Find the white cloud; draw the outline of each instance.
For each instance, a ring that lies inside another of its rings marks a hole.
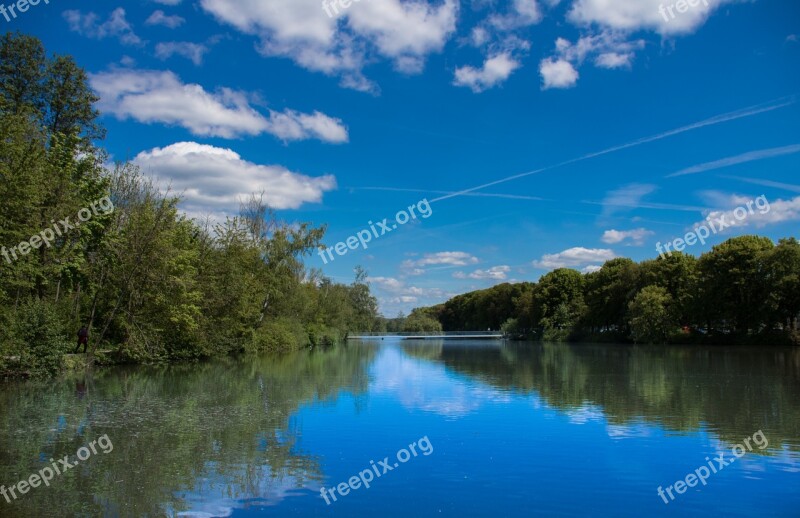
[[[214,93],[207,92],[202,86],[195,84],[184,84],[172,71],[160,71],[123,69],[90,75],[91,85],[101,98],[98,106],[102,112],[111,114],[122,120],[129,118],[145,123],[159,123],[181,126],[195,135],[228,138],[269,133],[286,141],[300,140],[314,138],[333,143],[342,143],[348,140],[347,130],[339,119],[335,119],[317,111],[312,114],[304,114],[291,110],[280,112],[270,110],[270,118],[266,117],[251,107],[248,94],[223,87]]]
[[[157,3],[164,5],[175,6],[180,4],[182,0],[153,0]]]
[[[171,185],[173,191],[184,195],[183,209],[192,216],[210,213],[220,220],[229,215],[237,215],[240,202],[247,200],[252,193],[264,192],[264,201],[276,209],[295,209],[306,203],[316,203],[321,201],[324,193],[336,189],[336,179],[331,175],[312,177],[291,171],[281,166],[256,164],[245,160],[232,150],[191,142],[180,142],[169,146],[139,153],[134,161],[145,173],[154,177],[164,186]]]
[[[582,35],[574,45],[561,37],[556,41],[556,55],[543,61],[541,65],[549,65],[548,69],[540,70],[545,81],[545,90],[548,84],[546,72],[554,78],[553,87],[572,87],[577,79],[577,71],[586,59],[591,58],[596,67],[608,69],[631,68],[636,52],[645,46],[644,40],[631,38],[633,34],[642,31],[653,31],[665,37],[695,32],[720,5],[741,0],[698,0],[698,6],[692,6],[683,1],[686,12],[676,12],[675,3],[662,0],[575,0],[566,18],[589,34]],[[571,64],[576,74],[571,73],[564,61]]]
[[[601,239],[605,244],[615,244],[620,243],[628,239],[632,240],[634,245],[641,245],[647,237],[654,235],[656,234],[652,231],[643,228],[626,231],[610,230],[605,231]]]
[[[454,33],[459,3],[455,0],[444,0],[438,8],[425,1],[403,2],[399,0],[368,0],[347,11],[348,24],[356,34],[367,39],[377,47],[383,56],[395,59],[405,58],[420,62],[419,72],[425,55],[442,50],[450,34]]]
[[[368,277],[368,281],[378,295],[378,299],[381,304],[382,310],[388,311],[388,314],[396,314],[397,310],[402,309],[407,312],[411,309],[407,304],[416,304],[421,300],[431,303],[438,303],[455,295],[452,293],[448,293],[439,288],[426,288],[415,286],[409,286],[402,281],[392,277],[379,277]]]
[[[482,270],[478,269],[471,273],[467,274],[463,272],[457,272],[453,274],[453,278],[462,279],[488,280],[486,279],[495,280],[507,280],[507,275],[511,270],[510,266],[504,265],[492,267],[486,270]]]
[[[705,211],[706,219],[695,224],[690,229],[696,228],[703,225],[710,227],[709,218],[716,228],[720,227],[718,220],[724,217],[725,224],[733,228],[743,228],[751,226],[759,228],[782,223],[800,221],[800,196],[786,200],[780,199],[772,201],[765,198],[757,199],[750,197],[735,195],[728,195],[724,204],[728,209],[723,210]],[[721,231],[724,233],[730,229],[726,228]]]
[[[490,40],[490,34],[488,30],[484,27],[480,26],[475,26],[472,30],[470,34],[470,40],[472,45],[478,47],[482,46]]]
[[[478,258],[466,252],[456,251],[449,251],[447,252],[441,252],[430,254],[425,254],[421,259],[413,260],[407,260],[402,263],[402,267],[407,270],[423,268],[427,266],[465,266],[471,264],[476,264],[479,262]]]
[[[564,38],[558,38],[555,43],[555,56],[541,62],[540,71],[545,83],[544,89],[551,87],[562,88],[574,86],[578,78],[577,67],[581,66],[586,60],[593,57],[595,66],[607,69],[630,68],[636,51],[644,47],[645,43],[642,39],[629,41],[626,33],[607,29],[595,34],[591,34],[580,37],[575,44]]]
[[[342,86],[359,90],[374,91],[377,87],[364,77],[362,68],[376,56],[392,60],[398,70],[408,73],[421,71],[427,55],[440,51],[454,30],[459,6],[457,0],[444,0],[434,6],[423,0],[406,1],[396,0],[369,0],[356,3],[332,17],[328,16],[318,0],[201,0],[200,5],[220,21],[236,27],[239,31],[260,37],[258,49],[263,55],[287,57],[306,69],[340,77]]]
[[[396,304],[410,304],[418,302],[418,297],[410,296],[400,296],[389,299],[389,302]]]
[[[595,63],[598,67],[607,69],[626,68],[630,68],[634,54],[632,53],[605,52],[601,54],[596,58]]]
[[[100,40],[109,37],[117,37],[121,43],[128,45],[138,45],[142,44],[142,40],[135,34],[130,24],[126,19],[126,10],[120,7],[113,11],[105,22],[99,23],[99,16],[93,12],[84,14],[77,10],[68,10],[64,11],[63,15],[71,30],[87,37]]]
[[[489,25],[500,30],[506,31],[525,27],[537,24],[542,20],[542,12],[537,0],[513,0],[510,12],[506,14],[494,14],[489,17],[488,22]]]
[[[381,288],[386,290],[395,292],[402,289],[404,287],[404,283],[396,278],[386,277],[382,277],[370,277],[366,280],[372,284],[376,285]]]
[[[543,81],[542,89],[561,88],[569,88],[574,86],[579,78],[579,74],[570,62],[560,59],[547,58],[541,61],[539,70]]]
[[[205,45],[188,42],[163,42],[157,44],[155,50],[155,55],[160,59],[165,60],[176,54],[191,60],[194,64],[198,66],[202,64],[204,54],[209,50]]]
[[[665,35],[673,35],[693,33],[704,24],[714,10],[725,3],[732,3],[737,0],[700,0],[697,6],[688,6],[686,12],[680,13],[674,7],[672,17],[666,7],[674,6],[675,1],[655,0],[575,0],[567,18],[575,24],[586,26],[594,24],[612,29],[629,31],[650,30]]]
[[[348,133],[341,120],[330,117],[318,111],[311,114],[300,113],[293,110],[287,110],[283,112],[271,112],[269,124],[267,131],[280,138],[288,141],[314,138],[333,143],[343,143],[349,140]]]
[[[602,269],[602,266],[598,265],[590,265],[585,267],[580,270],[582,274],[587,274],[596,272]]]
[[[177,15],[166,15],[163,10],[155,10],[148,18],[145,22],[146,25],[161,25],[170,28],[177,28],[185,22],[185,19]]]
[[[489,58],[484,63],[480,70],[470,66],[456,68],[454,85],[469,87],[473,92],[478,93],[493,87],[505,81],[520,65],[507,51]]]
[[[616,254],[611,249],[589,249],[581,247],[575,247],[556,254],[546,254],[539,260],[532,263],[534,267],[544,269],[554,269],[568,267],[577,267],[595,263],[601,263],[615,258]]]

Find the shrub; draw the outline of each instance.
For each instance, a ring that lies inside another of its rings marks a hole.
[[[11,317],[10,334],[7,338],[7,343],[5,355],[12,357],[16,360],[5,368],[11,368],[20,374],[25,374],[32,377],[52,376],[60,370],[62,356],[70,350],[71,342],[68,337],[72,334],[67,332],[59,320],[56,309],[51,305],[36,298],[21,305]]]
[[[313,347],[327,347],[335,345],[342,341],[342,334],[339,330],[319,324],[311,324],[307,326],[308,342]]]
[[[291,319],[283,318],[278,319],[268,322],[254,332],[252,341],[246,348],[246,352],[287,352],[300,349],[308,345],[308,337],[301,324]]]

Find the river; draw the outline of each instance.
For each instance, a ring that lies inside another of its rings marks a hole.
[[[178,366],[109,368],[47,382],[0,385],[0,483],[8,489],[24,479],[28,483],[0,500],[0,516],[342,516],[485,517],[574,516],[800,516],[800,349],[504,343],[498,340],[405,341],[386,339],[282,356],[249,357]]]

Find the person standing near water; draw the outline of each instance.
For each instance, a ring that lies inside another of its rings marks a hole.
[[[75,350],[75,354],[77,354],[79,350],[81,345],[83,345],[83,353],[86,353],[88,342],[89,333],[88,328],[85,324],[77,333],[78,337],[78,342]]]

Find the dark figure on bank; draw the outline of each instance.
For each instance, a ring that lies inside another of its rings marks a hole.
[[[75,354],[77,354],[79,350],[81,345],[83,345],[83,353],[86,353],[87,346],[88,342],[89,332],[87,326],[84,325],[78,332],[78,342],[75,350]]]

